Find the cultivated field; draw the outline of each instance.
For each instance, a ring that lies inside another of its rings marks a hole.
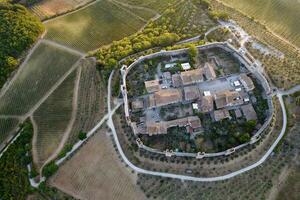
[[[12,133],[12,131],[16,129],[19,122],[19,120],[18,119],[14,119],[11,118],[7,119],[0,119],[0,145],[1,143],[6,140],[8,136]],[[1,144],[0,146],[0,150],[1,148]]]
[[[99,122],[104,115],[106,110],[106,89],[105,84],[100,76],[100,75],[96,68],[96,64],[94,58],[88,58],[82,63],[81,72],[78,95],[78,105],[75,124],[74,122],[71,133],[68,141],[72,144],[78,140],[78,135],[80,131],[87,132],[91,130],[95,126],[97,122]]]
[[[115,40],[117,40],[134,33],[140,29],[147,22],[133,12],[135,10],[127,10],[127,8],[120,5],[116,5],[106,0],[102,0],[86,8],[63,17],[58,18],[50,21],[45,24],[48,30],[46,37],[47,38],[54,40],[67,45],[73,47],[86,51],[92,50],[98,48],[102,45],[108,44]],[[150,12],[145,10],[144,12]]]
[[[78,74],[76,70],[70,74],[70,75],[49,97],[38,109],[33,115],[34,120],[36,125],[35,130],[35,138],[33,143],[34,157],[35,163],[39,169],[44,163],[54,152],[58,147],[64,136],[68,130],[67,129],[68,125],[72,122],[73,105],[72,105],[74,93],[74,88],[76,79]]]
[[[256,19],[272,29],[275,32],[288,40],[299,47],[300,47],[300,21],[299,23],[300,15],[300,4],[298,0],[247,0],[220,0],[230,6],[235,8],[239,10],[247,15]]]
[[[128,171],[125,167],[119,160],[112,143],[110,137],[105,134],[106,130],[102,129],[93,136],[75,155],[62,166],[60,167],[58,171],[50,180],[50,184],[58,188],[64,192],[80,199],[108,199],[121,200],[128,199],[132,200],[135,199],[140,200],[145,199],[143,193],[138,188],[135,183],[136,176]]]
[[[143,21],[144,20],[148,20],[155,16],[158,12],[149,8],[141,6],[128,4],[129,3],[118,1],[120,0],[113,0],[109,2],[115,3],[114,4],[122,9],[125,9],[131,12],[131,13],[136,15],[137,17],[141,17]]]
[[[94,0],[42,0],[34,5],[30,8],[32,12],[38,16],[41,20],[57,15],[71,11],[92,1]]]
[[[224,5],[217,0],[211,0],[213,10],[224,12],[229,15],[231,19],[235,20],[241,27],[255,39],[264,45],[271,46],[280,51],[284,54],[284,58],[282,59],[275,56],[253,55],[261,61],[271,79],[277,87],[288,88],[292,86],[300,83],[300,56],[298,51],[288,43],[273,34],[269,31],[264,26],[239,12],[232,8]],[[253,53],[253,51],[250,52]]]
[[[171,5],[173,5],[181,1],[179,0],[117,0],[117,1],[133,5],[136,5],[152,9],[157,11],[161,13]]]
[[[30,111],[30,110],[51,88],[72,66],[79,58],[79,56],[70,53],[64,50],[47,44],[41,43],[35,50],[29,59],[26,65],[22,68],[20,72],[16,78],[12,83],[4,95],[0,97],[0,115],[21,115],[25,114]]]

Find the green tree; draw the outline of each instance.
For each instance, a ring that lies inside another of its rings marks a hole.
[[[172,44],[179,40],[180,38],[177,34],[173,33],[165,33],[160,36],[153,39],[153,44],[157,46],[167,46]]]
[[[27,166],[28,162],[32,159],[28,156],[27,157],[27,153],[31,148],[31,141],[33,133],[33,129],[31,123],[26,122],[20,126],[22,130],[19,137],[15,140],[3,154],[0,160],[0,199],[26,199],[27,195],[32,192],[32,189],[29,182],[28,178],[29,174],[28,173]]]
[[[245,125],[245,131],[249,133],[251,133],[254,129],[257,123],[256,120],[250,120],[246,122]]]
[[[58,166],[56,165],[54,161],[51,162],[44,167],[42,171],[42,175],[46,177],[47,178],[51,176],[58,170]]]
[[[249,133],[244,133],[240,135],[239,138],[240,143],[244,143],[249,142],[251,138],[250,137]]]
[[[197,59],[198,54],[198,50],[196,46],[195,45],[191,45],[188,52],[189,57],[192,64],[195,64]]]
[[[86,139],[87,135],[86,132],[80,131],[79,135],[78,136],[79,139],[82,140]]]

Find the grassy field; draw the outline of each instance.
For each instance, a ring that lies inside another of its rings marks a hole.
[[[128,10],[124,7],[123,9],[119,4],[118,6],[105,0],[102,0],[84,9],[66,16],[49,21],[45,24],[48,31],[46,38],[54,40],[72,47],[87,51],[98,48],[102,45],[108,44],[115,40],[117,40],[134,33],[140,29],[146,22],[139,17],[132,10]]]
[[[110,138],[105,134],[106,130],[103,129],[98,132],[69,160],[62,166],[60,167],[58,171],[50,180],[51,185],[58,188],[64,192],[73,196],[79,199],[107,199],[122,200],[126,199],[135,200],[133,199],[140,200],[145,199],[143,193],[138,188],[135,183],[136,175],[130,173],[119,160]]]
[[[80,6],[84,5],[94,0],[43,0],[35,4],[30,8],[32,12],[38,16],[41,20],[54,16],[73,10]]]
[[[77,77],[77,72],[75,71],[70,74],[70,75],[49,97],[38,109],[33,115],[37,128],[36,133],[36,141],[34,145],[37,154],[35,160],[38,168],[41,167],[45,160],[52,155],[52,153],[56,150],[60,143],[71,120],[73,107],[72,105],[74,92],[75,81]]]
[[[11,134],[14,129],[16,129],[19,122],[19,120],[18,119],[14,119],[11,118],[7,119],[0,119],[0,144],[7,139],[7,137]]]
[[[3,115],[7,114],[10,115],[22,115],[27,113],[49,90],[71,67],[79,58],[77,55],[70,54],[70,53],[62,49],[48,45],[48,44],[41,43],[33,53],[25,66],[21,70],[17,77],[12,84],[8,89],[4,95],[0,99],[0,114]]]
[[[261,22],[278,34],[287,39],[294,44],[300,47],[300,2],[297,0],[242,0],[244,1],[238,0],[220,0],[230,6],[235,8],[249,16],[254,18]]]
[[[69,143],[72,144],[78,140],[78,135],[80,131],[87,132],[91,130],[95,126],[97,122],[99,122],[104,115],[106,110],[106,89],[105,84],[100,76],[100,75],[96,68],[96,64],[94,60],[90,58],[91,59],[86,59],[82,66],[82,70],[80,79],[78,95],[78,106],[77,111],[76,120],[73,126],[69,139]]]

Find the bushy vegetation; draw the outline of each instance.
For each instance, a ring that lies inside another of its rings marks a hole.
[[[87,133],[82,131],[80,131],[78,137],[79,140],[83,140],[87,138]]]
[[[21,127],[22,129],[21,134],[13,144],[11,144],[7,151],[3,155],[0,159],[0,195],[1,199],[26,199],[27,194],[33,192],[29,182],[28,177],[27,164],[31,163],[31,157],[27,153],[31,148],[31,141],[33,134],[33,129],[31,123],[25,122]]]
[[[253,94],[256,99],[256,101],[254,105],[254,108],[257,114],[258,122],[262,124],[263,124],[267,116],[267,112],[269,108],[268,104],[268,100],[263,97],[262,94],[264,93],[264,89],[263,89],[262,85],[258,84],[257,80],[253,78],[252,79],[255,86],[255,89],[253,90]]]
[[[58,170],[58,166],[56,165],[54,161],[51,162],[44,167],[42,171],[42,175],[46,177],[47,178],[51,176]]]
[[[191,45],[189,48],[188,54],[189,56],[189,60],[190,60],[192,65],[194,65],[196,62],[198,58],[197,59],[198,54],[198,50],[196,46],[195,45]]]
[[[66,144],[61,152],[59,153],[58,158],[59,159],[60,159],[66,156],[67,153],[71,151],[73,146],[70,144]]]
[[[1,88],[13,70],[15,70],[19,63],[18,58],[24,50],[28,49],[37,39],[44,29],[40,21],[26,10],[27,9],[20,5],[13,5],[9,3],[0,3],[0,88]]]

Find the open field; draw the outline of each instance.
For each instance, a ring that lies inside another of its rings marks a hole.
[[[41,20],[57,15],[71,11],[75,9],[92,1],[94,0],[42,0],[34,5],[30,8],[32,12],[38,16]]]
[[[10,119],[0,119],[0,143],[1,143],[7,139],[7,138],[12,132],[13,131],[17,128],[19,121],[18,119],[8,118]],[[1,150],[1,146],[0,144],[0,148]]]
[[[106,130],[102,129],[94,135],[75,155],[62,166],[60,167],[58,171],[50,180],[51,185],[58,188],[64,192],[73,196],[79,199],[115,199],[113,200],[135,199],[140,200],[145,199],[143,193],[138,188],[135,183],[136,176],[126,169],[119,160],[112,143],[110,137],[105,134]]]
[[[70,75],[49,97],[38,109],[33,115],[36,127],[33,145],[34,156],[34,160],[37,167],[40,168],[44,163],[54,152],[58,147],[67,131],[67,128],[71,122],[73,110],[74,109],[72,104],[73,100],[74,93],[76,88],[74,89],[76,79],[79,74],[75,71],[70,74]]]
[[[18,74],[16,78],[12,83],[6,92],[0,98],[0,115],[22,115],[27,113],[51,88],[72,66],[80,57],[62,49],[44,43],[40,43],[31,56],[28,61]]]
[[[179,0],[117,0],[117,1],[133,5],[136,5],[152,9],[157,11],[161,13],[171,5],[173,5],[181,1]]]
[[[78,105],[75,123],[73,125],[68,142],[72,144],[78,140],[78,135],[80,131],[87,132],[91,130],[96,124],[96,123],[100,121],[104,115],[106,110],[106,89],[105,84],[96,68],[96,61],[92,58],[88,58],[82,63],[81,70],[82,68],[81,74],[78,93]]]
[[[259,21],[281,36],[287,39],[292,43],[300,47],[300,21],[299,23],[300,15],[300,2],[297,0],[246,0],[240,1],[242,0],[220,0],[230,6],[235,8],[249,16]]]
[[[102,0],[77,12],[46,22],[45,24],[48,31],[46,38],[86,51],[92,50],[98,48],[102,45],[108,44],[115,40],[117,40],[134,33],[142,27],[147,22],[132,11],[134,10],[127,10],[126,8],[119,5],[118,6],[106,0]],[[148,10],[143,12],[149,12]]]

